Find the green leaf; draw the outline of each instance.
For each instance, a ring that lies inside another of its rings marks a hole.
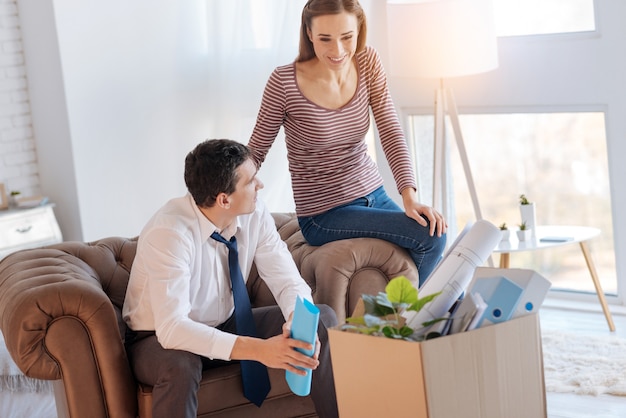
[[[388,295],[380,291],[376,298],[376,301],[377,305],[391,309],[393,309],[393,305],[391,301],[389,300]]]
[[[396,338],[396,334],[394,332],[393,328],[389,326],[387,326],[382,329],[382,331],[383,335],[388,338]]]
[[[387,326],[382,329],[383,334],[388,338],[400,339],[403,338],[400,334],[398,330],[398,329],[395,328],[390,326]]]
[[[438,292],[418,299],[415,303],[413,303],[409,309],[409,310],[416,311],[420,311],[424,305],[431,301],[439,295],[442,293]]]
[[[384,324],[388,322],[382,318],[375,315],[367,314],[363,317],[366,326],[371,327],[375,326],[379,327]]]
[[[413,334],[413,329],[407,326],[404,326],[398,329],[398,328],[389,325],[382,328],[382,333],[388,338],[401,339],[405,339]]]
[[[438,318],[422,323],[423,328],[424,327],[428,327],[433,325],[437,323],[445,320],[449,320],[449,318],[441,317],[443,318]]]
[[[412,305],[408,303],[394,303],[394,308],[396,312],[401,313],[409,309]]]
[[[381,292],[380,294],[375,296],[371,295],[362,295],[362,299],[364,303],[364,309],[366,314],[374,315],[379,316],[383,316],[395,313],[392,305],[387,299],[385,294]]]
[[[418,294],[417,290],[409,280],[404,276],[400,276],[390,280],[385,289],[386,294],[389,301],[396,304],[402,303],[413,304],[418,300]]]
[[[360,327],[359,330],[360,333],[368,335],[372,335],[379,332],[379,328],[377,327]]]
[[[341,326],[341,330],[350,332],[363,334],[367,335],[371,335],[377,333],[379,329],[379,327],[368,327],[360,325],[344,324]]]
[[[364,303],[364,309],[365,313],[369,313],[372,314],[375,312],[376,302],[376,297],[371,295],[363,294],[362,299]]]
[[[414,331],[411,327],[405,325],[399,330],[400,334],[403,338],[406,338],[412,335]]]
[[[364,317],[350,317],[346,318],[346,323],[350,324],[361,325],[365,325],[365,322]]]

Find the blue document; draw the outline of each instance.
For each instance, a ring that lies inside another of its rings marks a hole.
[[[523,289],[517,284],[505,277],[492,277],[488,278],[480,278],[475,281],[470,292],[478,292],[487,304],[487,308],[477,326],[479,327],[506,321],[510,319],[515,311],[522,295]]]
[[[320,311],[316,306],[307,300],[298,297],[294,312],[291,330],[291,338],[307,342],[312,344],[312,349],[308,351],[301,349],[296,349],[300,352],[310,356],[314,354],[319,317]],[[312,369],[301,369],[307,371],[306,375],[302,376],[286,370],[286,380],[293,393],[300,396],[305,396],[309,395],[311,386],[312,373]]]

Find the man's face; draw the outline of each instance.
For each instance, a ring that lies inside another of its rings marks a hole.
[[[251,159],[248,159],[237,168],[238,180],[235,191],[231,194],[228,197],[230,204],[230,209],[237,215],[252,213],[256,208],[257,191],[264,187],[263,183],[257,178],[257,168]]]

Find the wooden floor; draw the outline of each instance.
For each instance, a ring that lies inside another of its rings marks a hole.
[[[598,396],[583,396],[571,394],[547,393],[548,418],[626,418],[626,397],[604,395]],[[557,329],[588,334],[608,335],[612,334],[602,313],[598,312],[588,312],[543,306],[540,312],[541,330]],[[615,334],[622,338],[626,339],[626,315],[613,313],[613,318],[616,329]]]

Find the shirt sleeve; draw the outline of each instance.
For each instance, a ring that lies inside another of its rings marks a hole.
[[[265,282],[272,293],[281,309],[286,320],[293,311],[298,296],[313,302],[311,288],[301,276],[290,252],[278,232],[271,214],[264,207],[260,224],[259,237],[254,259],[260,276]]]
[[[284,121],[285,109],[285,96],[283,84],[280,78],[278,71],[274,70],[270,76],[265,88],[257,118],[248,146],[251,149],[252,155],[258,167],[262,164],[280,129]]]
[[[150,230],[142,239],[142,259],[151,261],[144,264],[146,278],[146,290],[151,301],[155,332],[159,342],[164,348],[189,351],[210,358],[229,360],[237,335],[223,332],[214,327],[192,320],[189,316],[191,310],[190,293],[190,285],[191,275],[190,266],[195,255],[195,244],[175,231],[165,228]]]
[[[368,47],[366,68],[369,74],[368,82],[370,91],[370,104],[375,120],[383,150],[392,172],[399,193],[407,187],[417,188],[414,171],[405,137],[398,119],[395,107],[388,88],[387,78],[379,56],[374,49]]]

